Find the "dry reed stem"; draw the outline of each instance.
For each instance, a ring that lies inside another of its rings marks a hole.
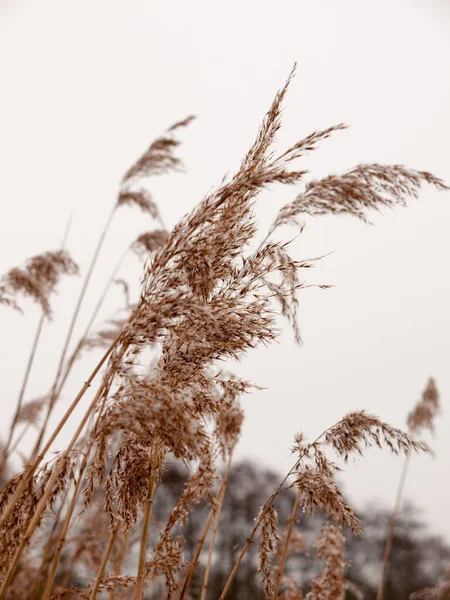
[[[56,515],[52,529],[44,549],[40,568],[36,576],[36,580],[29,596],[31,600],[32,599],[37,598],[39,588],[43,580],[42,575],[47,569],[51,560],[51,555],[58,538],[54,535],[59,524],[61,514],[63,507],[63,503],[61,502]]]
[[[121,267],[126,257],[130,250],[130,247],[127,247],[120,257],[111,273],[111,274],[106,284],[92,313],[89,321],[83,334],[81,338],[81,342],[85,340],[88,336],[94,323],[97,316],[98,315],[110,288],[116,278],[117,274]]]
[[[54,580],[62,552],[66,539],[72,516],[78,499],[84,472],[86,468],[92,446],[92,442],[86,450],[82,463],[80,467],[79,476],[74,489],[71,500],[69,504],[63,526],[59,535],[56,548],[49,573],[47,578],[46,585],[42,599],[43,600],[49,600],[52,589]]]
[[[300,499],[304,509],[311,511],[318,506],[324,508],[336,521],[338,517],[355,531],[359,531],[359,523],[352,511],[341,499],[339,489],[329,484],[328,479],[336,468],[334,464],[328,461],[320,447],[320,440],[324,438],[325,443],[335,450],[345,463],[351,454],[357,453],[362,454],[362,448],[375,444],[380,448],[382,441],[395,454],[401,450],[407,455],[412,449],[419,450],[425,450],[425,446],[415,442],[402,432],[385,424],[377,418],[370,415],[366,415],[364,411],[356,411],[347,415],[337,423],[322,432],[313,443],[307,444],[301,435],[297,436],[295,449],[298,453],[298,459],[261,510],[254,527],[243,547],[218,600],[224,599],[240,565],[257,531],[277,496],[291,475],[298,471],[304,458],[311,458],[311,454],[316,464],[318,478],[316,482],[314,471],[307,466],[303,472],[299,472],[296,483],[298,490],[303,495],[303,478],[306,483],[312,483],[314,492],[318,494],[317,498],[308,494]],[[312,482],[307,482],[310,477]]]
[[[289,549],[289,545],[293,529],[295,522],[301,497],[300,488],[297,493],[292,511],[289,519],[288,526],[283,544],[279,565],[277,571],[276,578],[274,584],[274,589],[272,599],[276,600],[278,596],[279,589],[281,582]]]
[[[10,448],[13,437],[18,421],[27,384],[37,350],[41,334],[46,317],[45,313],[42,312],[35,334],[32,346],[23,378],[12,423],[10,425],[8,438],[3,449],[0,467],[0,476],[2,474],[10,453]]]
[[[253,529],[246,541],[232,570],[229,576],[222,592],[218,600],[224,600],[230,586],[245,555],[266,513],[272,505],[274,501],[288,480],[296,470],[302,458],[300,457],[285,476],[260,512]],[[324,430],[311,445],[316,443],[326,434],[328,430]]]
[[[289,478],[295,471],[299,461],[297,461],[283,479],[275,491],[266,503],[260,513],[256,521],[256,523],[252,531],[248,537],[230,574],[218,600],[224,600],[225,597],[243,559],[266,513],[272,505],[274,501]],[[323,434],[322,433],[316,441],[318,441]]]
[[[70,524],[79,494],[84,475],[93,446],[94,438],[92,434],[85,450],[83,460],[80,466],[78,478],[74,488],[71,500],[69,504],[63,526],[59,535],[50,571],[47,580],[42,600],[49,600],[55,576],[67,535]],[[112,377],[110,376],[106,384],[104,394],[104,400],[102,410],[104,410],[107,396],[107,390],[111,382]]]
[[[383,598],[386,578],[391,552],[396,521],[398,516],[403,492],[406,480],[410,460],[410,456],[405,457],[400,479],[397,490],[392,514],[389,522],[388,533],[384,553],[381,574],[377,592],[376,600],[382,600]]]
[[[101,563],[98,570],[92,589],[89,596],[89,600],[95,600],[99,589],[100,584],[105,571],[108,560],[116,538],[118,533],[118,528],[116,527],[110,534],[109,538],[108,543],[103,554]]]
[[[204,575],[200,600],[206,600],[206,596],[208,587],[209,576],[211,567],[215,540],[218,529],[222,507],[231,466],[232,458],[232,453],[230,452],[223,480],[217,500],[217,504],[215,508],[215,512],[214,523],[209,546],[207,562]]]
[[[57,398],[56,394],[67,353],[82,304],[94,269],[105,239],[113,220],[117,206],[115,205],[109,215],[101,234],[94,252],[74,309],[69,327],[60,357],[55,378],[50,395],[47,411],[37,439],[35,445],[31,454],[29,462],[33,462],[38,454]]]
[[[154,498],[156,491],[155,487],[156,473],[158,467],[159,453],[159,444],[157,441],[152,449],[153,454],[152,458],[151,469],[149,476],[148,491],[144,509],[144,517],[142,529],[142,534],[140,547],[139,560],[135,593],[134,598],[136,600],[141,600],[144,592],[145,578],[145,559],[149,526]]]
[[[305,265],[290,259],[284,245],[269,243],[248,257],[244,253],[257,231],[252,212],[254,199],[262,188],[274,182],[292,184],[302,180],[305,171],[288,171],[284,166],[328,135],[333,129],[306,138],[274,160],[268,151],[280,126],[281,104],[292,74],[285,86],[278,94],[236,176],[204,199],[198,208],[180,222],[146,271],[140,302],[135,315],[122,331],[120,358],[111,362],[110,369],[122,379],[102,432],[102,444],[110,436],[124,430],[145,440],[157,437],[179,458],[189,461],[208,458],[210,443],[202,421],[208,414],[218,416],[216,382],[207,371],[220,360],[230,357],[239,358],[242,353],[258,344],[276,340],[275,322],[270,300],[274,295],[281,302],[283,314],[293,323],[296,313],[295,290],[301,286],[296,272]],[[307,201],[316,212],[350,212],[362,218],[364,209],[392,203],[414,193],[423,180],[439,185],[429,174],[408,171],[401,167],[390,168],[371,165],[359,167],[341,177],[334,176],[309,185],[307,191],[280,215],[281,223],[294,222]],[[300,458],[263,508],[246,547],[272,507],[273,501],[291,474],[298,470],[296,482],[301,506],[313,510],[318,506],[357,528],[357,518],[344,502],[333,477],[336,468],[326,458],[317,441],[306,446],[299,437]],[[385,442],[394,451],[410,449],[412,444],[374,418],[355,412],[352,422],[348,417],[328,430],[325,442],[345,460],[350,452],[361,452],[365,444]],[[139,568],[147,575],[165,573],[170,594],[176,587],[174,573],[181,563],[181,544],[165,532],[152,560],[145,566],[145,549],[154,491],[153,486],[145,504]],[[202,497],[209,497],[215,471],[212,462],[193,479],[171,515],[174,523],[187,517],[189,509]],[[170,154],[175,142],[166,138],[158,141],[126,175],[124,181],[139,175],[179,164]],[[132,372],[139,353],[160,340],[162,344],[161,359],[148,379]],[[57,475],[56,467],[25,533],[22,549],[27,544],[51,494]],[[145,193],[123,189],[117,204],[135,203],[153,214],[156,207]],[[142,486],[133,494],[116,486],[123,499],[129,497],[139,509],[147,496],[145,473]],[[277,270],[284,282],[278,287],[265,279]],[[371,188],[380,185],[394,198],[386,201]],[[106,467],[100,447],[96,468],[99,473]],[[360,187],[365,181],[368,198],[361,198]],[[69,448],[62,454],[60,467],[68,457]],[[85,415],[85,424],[95,407],[95,402]],[[19,546],[13,559],[17,565],[21,550]],[[10,581],[15,571],[13,563],[7,576]],[[236,570],[245,552],[245,547],[232,571]],[[162,162],[153,166],[151,161],[156,155]],[[110,585],[115,585],[114,578],[107,578]],[[61,370],[53,389],[58,387]],[[118,514],[124,515],[123,502]],[[306,454],[305,466],[299,463]]]
[[[432,432],[434,431],[434,422],[440,410],[439,401],[439,394],[434,379],[430,377],[422,393],[421,399],[417,402],[415,406],[408,416],[407,421],[409,432],[416,434],[422,430],[427,429]],[[377,592],[377,600],[383,600],[385,582],[392,546],[395,526],[399,511],[402,495],[405,485],[410,460],[410,456],[406,456],[397,490],[392,514],[390,519],[387,538],[385,546],[381,575]]]
[[[208,515],[203,528],[202,534],[200,538],[197,543],[195,551],[192,559],[189,565],[188,571],[186,576],[179,600],[184,600],[187,593],[195,571],[196,567],[199,562],[199,558],[202,550],[211,525],[214,515],[214,510],[215,509],[211,508]]]
[[[35,511],[22,540],[17,549],[4,580],[0,589],[0,599],[3,599],[13,577],[23,551],[28,544],[39,522],[58,477],[63,470],[68,456],[72,450],[103,392],[106,384],[105,378],[84,415],[67,447],[64,451],[48,482],[44,493],[37,504]],[[0,526],[4,523],[11,513],[15,505],[25,487],[30,480],[38,465],[43,459],[44,455],[59,432],[62,428],[94,378],[120,338],[120,333],[116,339],[100,361],[88,380],[65,414],[45,448],[37,458],[33,466],[28,470],[22,486],[19,485],[8,506],[3,516]],[[15,499],[16,491],[20,490]]]
[[[29,524],[21,541],[17,548],[0,589],[0,599],[5,598],[9,585],[12,581],[14,576],[22,554],[28,545],[33,534],[40,522],[42,514],[45,509],[59,476],[65,467],[65,462],[87,421],[87,416],[81,422],[68,447],[61,455],[61,459],[56,466],[48,482],[44,493],[37,504],[34,512]],[[96,395],[91,406],[93,410],[98,399]]]
[[[45,492],[37,504],[34,512],[23,538],[17,548],[1,586],[0,591],[0,599],[3,600],[6,596],[9,585],[12,581],[23,552],[28,545],[33,534],[41,519],[41,516],[44,510],[58,478],[64,467],[64,459],[57,464],[48,482],[47,487]],[[63,457],[65,460],[68,454],[63,453]]]
[[[1,476],[9,455],[9,451],[16,426],[18,422],[25,392],[28,382],[32,367],[36,354],[45,319],[49,317],[44,308],[38,323],[24,375],[23,377],[15,412],[11,426],[10,426],[8,438],[5,446],[3,450],[2,459],[0,465],[0,476]],[[72,222],[72,215],[68,221],[63,237],[60,248],[62,252],[64,249],[69,235]]]
[[[56,427],[45,446],[35,460],[33,464],[27,468],[25,477],[17,487],[14,492],[0,520],[0,529],[4,525],[29,482],[56,438],[66,423],[72,413],[80,401],[105,362],[120,340],[121,332],[116,337],[116,338],[105,353],[79,392]],[[77,430],[77,434],[72,440],[71,444],[74,445],[85,423],[91,414],[95,407],[96,402],[100,396],[104,386],[104,382],[100,387],[94,399],[88,409],[82,421],[83,426],[79,426]]]
[[[125,557],[127,546],[129,532],[124,530],[122,537],[120,546],[120,550],[116,561],[113,567],[113,575],[117,577],[120,576],[121,571],[122,567]],[[115,594],[115,590],[114,588],[110,590],[110,600],[114,600]]]
[[[48,575],[42,598],[41,600],[49,600],[60,559],[66,539],[67,534],[78,496],[81,485],[81,476],[77,482],[71,499],[63,526],[58,538],[57,544]]]
[[[128,247],[120,258],[112,272],[99,299],[97,304],[92,313],[89,321],[78,343],[67,362],[64,373],[60,379],[55,395],[54,403],[57,401],[61,393],[65,383],[79,355],[88,336],[110,288],[130,248]]]

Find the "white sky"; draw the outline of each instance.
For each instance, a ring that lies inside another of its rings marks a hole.
[[[168,125],[194,112],[199,119],[181,134],[187,174],[152,180],[149,186],[167,223],[172,225],[238,164],[252,141],[264,113],[296,60],[299,67],[285,103],[284,126],[277,145],[282,148],[319,128],[345,121],[351,129],[337,134],[302,162],[317,177],[365,162],[399,163],[432,172],[450,183],[450,4],[449,0],[308,1],[208,1],[80,0],[76,2],[0,0],[0,241],[0,274],[35,254],[58,247],[69,215],[75,213],[68,249],[85,268],[124,171]],[[373,216],[374,228],[348,218],[307,219],[307,228],[294,244],[295,257],[304,258],[330,253],[309,276],[311,282],[334,284],[331,290],[308,289],[301,293],[301,324],[305,347],[296,349],[287,330],[280,345],[253,353],[240,369],[244,375],[268,389],[244,400],[247,418],[239,454],[255,458],[262,464],[286,471],[291,462],[289,451],[295,431],[303,430],[312,438],[350,410],[364,408],[400,427],[431,374],[442,394],[443,412],[433,444],[438,458],[414,458],[406,492],[425,512],[431,526],[450,538],[450,471],[449,401],[450,395],[449,248],[450,197],[428,188],[411,207]],[[25,302],[26,317],[0,309],[2,425],[5,430],[14,405],[39,311]],[[373,499],[392,503],[401,464],[385,452],[373,452],[349,468],[342,481],[357,505]],[[54,323],[47,329],[29,390],[32,397],[48,390],[79,281],[61,285]],[[152,224],[134,211],[123,210],[111,231],[82,315],[82,327],[107,277],[126,245]],[[294,197],[295,190],[278,188],[261,196],[258,215],[264,228],[280,205]],[[67,403],[97,358],[91,354],[77,369],[65,392]],[[139,262],[130,257],[121,275],[137,283],[140,273]],[[108,317],[122,297],[115,290],[103,314]]]

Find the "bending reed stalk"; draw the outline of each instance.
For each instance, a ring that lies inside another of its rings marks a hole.
[[[126,552],[128,539],[128,533],[129,532],[125,531],[122,537],[120,550],[116,561],[113,567],[113,574],[116,576],[120,576],[120,575]],[[114,600],[115,594],[115,588],[110,589],[110,600]]]
[[[86,469],[91,451],[93,446],[94,436],[92,435],[89,440],[80,468],[78,477],[61,531],[57,540],[57,545],[53,558],[49,574],[47,578],[45,590],[41,600],[49,600],[52,589],[55,576],[65,542],[67,534],[73,514],[79,495],[84,473]],[[104,400],[102,410],[104,410],[106,400],[112,377],[110,376],[104,388]]]
[[[77,301],[72,317],[61,354],[54,382],[52,388],[46,414],[36,442],[30,457],[30,463],[34,460],[39,452],[48,424],[52,412],[57,399],[57,390],[69,346],[81,307],[95,266],[106,236],[110,228],[116,209],[117,205],[115,205],[108,218],[101,234],[94,252]]]
[[[85,330],[67,363],[64,373],[61,378],[55,394],[55,398],[54,403],[58,400],[65,383],[80,352],[86,339],[91,331],[92,327],[99,312],[103,304],[109,290],[129,250],[129,246],[122,255],[113,270],[109,279],[106,284],[104,289],[92,314]]]
[[[46,314],[43,310],[42,312],[35,335],[20,390],[15,412],[11,426],[10,426],[8,438],[4,449],[0,466],[0,477],[2,473],[10,453],[10,447],[13,437],[15,429],[17,425],[23,402],[25,392],[28,382],[34,360],[36,355],[39,342],[44,323],[46,318]],[[72,222],[72,216],[70,216],[62,239],[60,249],[64,250],[69,235]],[[14,450],[22,437],[21,435],[20,438],[15,444],[11,452]],[[28,429],[28,426],[23,429]]]
[[[47,443],[35,460],[28,468],[25,476],[14,492],[0,520],[0,529],[10,516],[15,505],[30,481],[45,455],[64,426],[72,413],[80,401],[105,362],[120,340],[121,332],[119,333],[103,356],[60,421],[54,431]],[[95,403],[104,386],[104,381],[101,386],[83,419],[83,427],[95,407]],[[79,426],[77,437],[83,428]],[[73,444],[77,441],[74,439]]]
[[[92,445],[90,445],[85,454],[82,465],[80,467],[80,471],[67,512],[61,531],[58,538],[55,552],[47,579],[43,595],[41,600],[49,600],[53,585],[55,576],[65,542],[70,523],[79,495],[83,475],[87,465],[88,459]]]
[[[118,532],[118,527],[116,527],[110,534],[107,546],[106,546],[99,569],[98,570],[95,581],[93,587],[89,596],[89,600],[95,600],[97,595],[100,584],[105,571],[106,566]]]
[[[265,515],[272,505],[277,496],[285,484],[298,467],[304,455],[304,450],[299,456],[295,463],[280,483],[275,491],[263,507],[252,531],[247,539],[231,572],[227,580],[223,590],[218,600],[224,600],[227,593],[240,565]],[[310,446],[314,446],[332,427],[330,427],[323,431],[314,441]],[[343,422],[342,420],[332,426],[335,427]]]
[[[149,477],[148,492],[144,510],[144,517],[142,531],[137,578],[134,600],[141,600],[144,592],[145,568],[145,559],[149,526],[150,520],[154,497],[156,492],[155,487],[156,471],[158,462],[159,446],[158,441],[153,448],[153,454],[150,474]]]
[[[55,520],[49,537],[46,544],[45,544],[40,568],[36,576],[36,580],[28,597],[32,600],[38,597],[40,587],[43,581],[45,581],[45,572],[47,569],[51,560],[52,551],[58,538],[57,539],[56,531],[58,527],[61,514],[63,507],[62,501],[57,512]]]
[[[252,531],[247,539],[229,576],[222,592],[218,600],[223,600],[225,597],[243,559],[261,523],[266,512],[272,505],[276,497],[286,482],[294,471],[298,463],[298,460],[282,481],[266,503],[263,510],[261,512]]]
[[[63,452],[48,482],[44,493],[38,503],[25,533],[15,553],[10,565],[7,573],[0,589],[0,599],[3,600],[14,575],[22,554],[40,521],[43,512],[52,493],[59,476],[63,470],[68,456],[75,444],[97,403],[102,394],[105,382],[103,382],[96,394],[87,411],[81,421],[66,450]]]
[[[0,477],[5,467],[10,453],[10,448],[14,433],[17,425],[23,402],[25,392],[38,346],[41,334],[46,317],[45,313],[42,310],[42,313],[35,334],[32,346],[23,378],[12,423],[10,427],[7,441],[3,451],[0,466]]]
[[[397,491],[393,510],[389,524],[388,533],[385,548],[381,575],[377,593],[377,600],[382,600],[384,592],[385,582],[390,556],[392,545],[395,526],[399,510],[410,461],[410,454],[405,459]]]
[[[214,516],[214,510],[215,509],[211,508],[203,529],[202,534],[198,542],[192,559],[190,563],[189,567],[182,590],[180,596],[179,600],[184,600],[187,593],[193,576],[205,541]]]
[[[34,513],[22,540],[17,549],[4,580],[0,589],[0,600],[4,598],[9,585],[13,578],[22,553],[29,542],[34,532],[40,521],[41,516],[51,495],[58,478],[64,468],[68,456],[73,448],[88,420],[95,408],[105,389],[113,376],[104,378],[104,379],[82,419],[69,444],[61,456],[48,482],[44,493],[37,505]],[[119,333],[107,352],[99,363],[88,381],[87,381],[69,409],[71,412],[79,401],[102,365],[108,356],[120,339],[121,333]],[[19,496],[14,501],[14,494],[3,517],[2,523],[9,517]],[[59,425],[59,431],[55,431],[53,438],[54,439],[65,423],[70,415],[68,410]],[[45,455],[43,450],[37,460],[41,461]],[[27,477],[32,477],[28,472]]]
[[[214,544],[219,524],[222,507],[231,466],[232,458],[232,452],[230,452],[223,481],[218,496],[218,505],[216,506],[216,510],[208,553],[208,557],[203,580],[201,596],[201,600],[206,600],[206,596],[208,587],[209,576],[212,563],[212,557],[214,548]]]
[[[43,595],[41,600],[49,600],[60,559],[65,542],[69,526],[80,490],[81,484],[81,474],[75,486],[74,491],[63,526],[59,535],[55,552],[47,579]]]
[[[289,521],[287,530],[282,550],[279,567],[277,572],[272,599],[276,600],[278,596],[278,593],[281,582],[281,580],[289,550],[289,544],[295,522],[301,496],[301,490],[299,489],[296,495],[294,504]]]

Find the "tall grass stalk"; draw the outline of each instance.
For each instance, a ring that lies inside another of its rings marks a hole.
[[[102,558],[89,598],[89,600],[95,600],[99,589],[102,578],[105,572],[106,567],[109,560],[110,555],[118,533],[118,529],[116,526],[110,533],[107,545],[106,546]]]
[[[0,477],[3,471],[10,454],[11,445],[20,415],[26,390],[34,361],[37,353],[43,327],[48,315],[45,310],[42,310],[35,333],[25,371],[23,376],[15,411],[12,422],[10,426],[7,440],[5,444],[0,462]],[[60,246],[60,250],[64,250],[68,239],[72,224],[72,214],[68,220]],[[27,429],[29,424],[24,428]],[[20,443],[20,438],[17,443]]]
[[[273,596],[273,600],[277,599],[284,569],[289,550],[289,545],[292,533],[295,523],[301,498],[301,492],[299,488],[296,496],[285,536],[283,542],[279,565],[277,570],[274,589]]]
[[[184,600],[189,589],[195,570],[199,563],[200,556],[215,514],[214,508],[211,508],[205,521],[201,536],[198,541],[192,558],[189,564],[188,570],[184,581],[179,600]],[[222,483],[219,493],[221,493],[223,484]]]
[[[2,453],[0,465],[0,477],[4,469],[11,452],[13,451],[14,447],[11,450],[11,445],[22,407],[25,393],[31,371],[37,351],[43,327],[46,320],[46,315],[42,311],[34,337],[30,353],[28,359],[19,394],[13,419],[9,429],[8,437]],[[20,444],[20,439],[16,442]]]
[[[157,440],[154,446],[150,472],[149,477],[147,498],[144,507],[144,513],[138,566],[137,577],[134,599],[137,600],[141,600],[144,594],[145,576],[145,560],[149,527],[152,509],[157,486],[156,479],[159,459],[159,444]]]
[[[37,504],[32,518],[16,551],[0,589],[0,598],[3,598],[6,591],[13,578],[20,559],[41,519],[42,514],[52,493],[56,483],[65,466],[65,462],[76,443],[99,399],[104,391],[104,382],[100,387],[84,416],[78,426],[72,438],[67,447],[61,455],[59,460],[56,465],[48,482],[44,493]],[[60,423],[61,429],[69,415],[68,414],[63,424]],[[11,511],[14,506],[11,498]],[[5,517],[9,516],[7,511],[5,511]],[[43,455],[37,458],[43,459]],[[87,383],[85,385],[87,390]]]
[[[410,434],[415,436],[427,430],[434,433],[435,421],[440,411],[439,394],[434,379],[430,377],[422,393],[421,397],[409,414],[407,418],[407,425]],[[377,600],[383,600],[385,584],[394,537],[395,526],[398,516],[403,492],[410,462],[410,456],[407,456],[403,466],[397,490],[393,509],[389,524],[383,559],[381,574],[377,592]]]
[[[57,401],[75,363],[78,358],[86,340],[91,331],[97,317],[102,307],[110,289],[129,251],[128,247],[121,256],[115,266],[105,286],[91,315],[88,323],[78,343],[74,349],[65,367],[64,372],[59,381],[57,389],[55,393],[55,402]]]
[[[95,267],[106,237],[111,225],[116,212],[117,205],[115,205],[109,215],[96,245],[74,309],[59,360],[56,373],[51,391],[45,416],[29,460],[30,463],[36,459],[43,441],[50,418],[57,399],[57,391],[69,347],[81,308],[83,302]]]
[[[377,600],[383,600],[387,572],[388,570],[396,524],[400,508],[409,466],[410,462],[410,456],[407,456],[403,464],[401,475],[397,489],[395,500],[392,513],[389,524],[384,552],[380,579],[377,592]]]
[[[232,458],[232,454],[231,452],[227,462],[226,470],[223,479],[223,483],[221,487],[220,494],[217,499],[217,504],[215,507],[215,512],[213,528],[209,545],[208,553],[201,593],[201,600],[206,600],[206,593],[207,595],[209,577],[211,568],[215,541],[218,530],[223,502],[231,466]]]
[[[56,427],[45,446],[32,464],[27,469],[24,477],[15,490],[0,520],[0,526],[1,528],[10,516],[16,504],[48,451],[88,389],[104,364],[120,340],[120,332],[116,338],[102,357],[63,416]],[[104,380],[98,389],[92,401],[77,428],[75,433],[62,455],[63,457],[67,457],[73,448],[93,411],[104,390],[106,384]],[[21,550],[18,557],[19,559],[21,553],[39,520],[41,512],[45,509],[45,504],[52,491],[52,487],[64,466],[62,461],[60,461],[60,466],[55,469],[44,494],[36,509],[39,514],[32,521],[34,524],[31,531],[21,546]],[[37,510],[40,506],[40,512]]]

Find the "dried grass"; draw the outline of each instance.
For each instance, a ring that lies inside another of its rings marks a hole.
[[[170,127],[125,174],[113,209],[101,234],[76,305],[51,392],[45,400],[47,409],[29,466],[6,484],[0,497],[1,599],[28,593],[26,578],[32,575],[30,558],[48,534],[45,516],[58,505],[61,517],[55,522],[47,552],[37,571],[43,582],[42,598],[143,598],[146,589],[159,586],[164,577],[164,598],[186,597],[211,524],[212,533],[201,599],[205,600],[227,477],[217,491],[219,455],[230,464],[244,419],[239,399],[256,387],[222,370],[223,361],[240,359],[259,345],[273,343],[279,336],[279,316],[286,318],[299,342],[297,291],[304,287],[302,274],[314,264],[314,260],[296,260],[290,256],[290,244],[274,238],[281,225],[299,225],[302,214],[349,214],[366,221],[369,210],[405,204],[426,182],[440,190],[448,189],[437,177],[400,166],[360,165],[344,174],[307,182],[307,170],[293,169],[291,164],[345,125],[338,125],[309,135],[278,155],[272,148],[281,123],[282,103],[296,68],[276,96],[253,143],[234,175],[226,178],[169,232],[165,230],[157,204],[142,183],[145,177],[179,170],[182,162],[173,152],[180,145],[174,134],[191,122],[192,116]],[[303,599],[301,584],[284,573],[285,564],[294,551],[306,551],[296,526],[297,512],[322,512],[330,519],[317,543],[317,555],[325,564],[306,599],[343,598],[346,587],[343,570],[341,523],[360,534],[359,520],[339,489],[337,474],[352,455],[361,454],[370,446],[385,448],[396,454],[427,450],[410,435],[431,426],[437,410],[437,394],[430,382],[423,400],[409,419],[409,435],[362,411],[351,412],[311,443],[300,433],[294,441],[295,463],[262,508],[219,598],[224,599],[253,538],[259,533],[259,571],[266,598]],[[128,299],[128,282],[116,278],[123,256],[114,270],[83,335],[68,361],[67,351],[92,272],[116,210],[123,205],[134,205],[159,222],[158,228],[141,235],[127,248],[146,257],[140,297],[134,304]],[[60,274],[76,267],[62,251],[52,257],[51,267],[40,257],[32,258],[23,269],[13,269],[0,282],[1,301],[14,306],[18,292],[33,297],[49,315],[48,297]],[[106,346],[104,353],[42,449],[49,417],[81,348]],[[282,208],[260,245],[254,204],[260,192],[270,184],[303,185],[295,200]],[[168,458],[190,465],[190,475],[163,524],[154,522],[152,510]],[[65,449],[49,462],[43,462],[55,439],[101,371],[96,391]],[[125,288],[125,316],[110,320],[109,327],[91,335],[91,327],[114,280]],[[184,562],[182,530],[198,505],[210,505],[209,515],[190,566]],[[274,501],[286,487],[296,488],[296,501],[288,524],[280,537]],[[43,405],[41,401],[24,404],[17,418],[34,424]],[[139,553],[134,575],[120,573],[126,552]],[[81,565],[91,578],[86,585],[69,585],[75,565]],[[61,581],[57,578],[64,549],[72,557]],[[80,515],[77,527],[73,515]]]

